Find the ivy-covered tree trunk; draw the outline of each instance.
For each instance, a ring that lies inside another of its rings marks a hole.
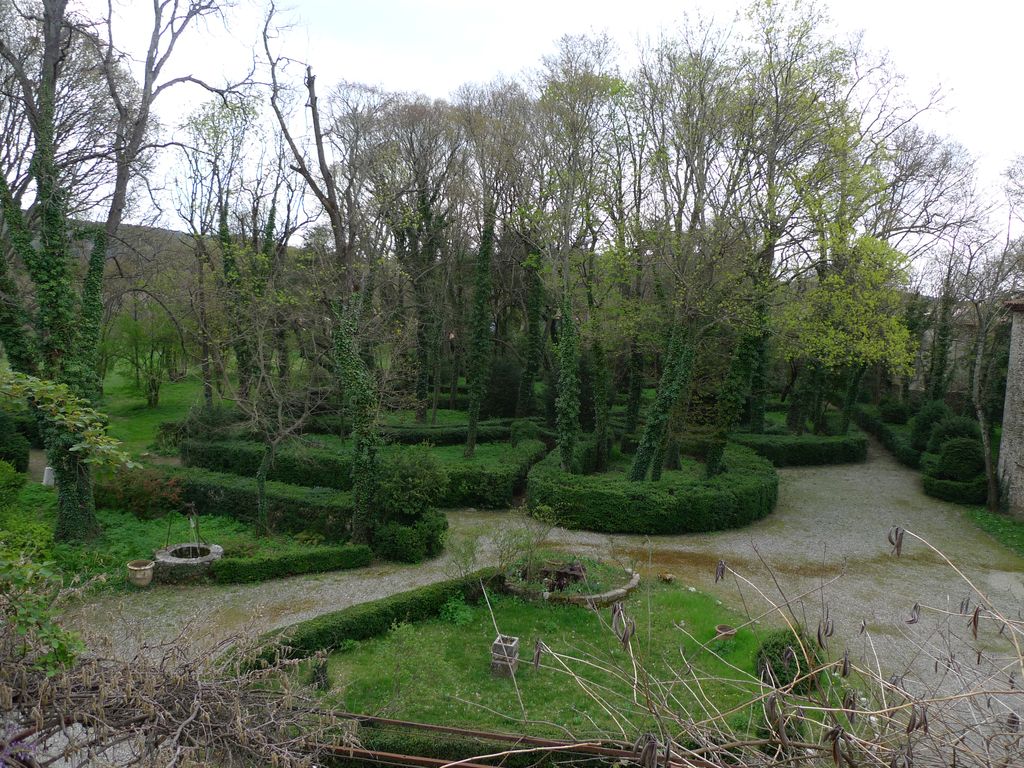
[[[787,431],[795,435],[800,435],[805,432],[809,409],[813,396],[814,378],[816,374],[816,363],[809,361],[804,361],[800,365],[792,387],[786,418]]]
[[[536,255],[529,257],[526,267],[527,285],[526,347],[524,363],[517,400],[516,415],[520,417],[532,414],[535,406],[534,388],[540,368],[543,346],[543,328],[541,315],[543,303],[543,285],[536,264]]]
[[[632,338],[630,346],[630,353],[628,361],[628,394],[626,410],[626,419],[625,428],[626,434],[635,434],[639,424],[639,416],[643,387],[643,358],[636,338]]]
[[[723,469],[722,459],[729,434],[739,423],[752,383],[752,379],[759,356],[760,338],[756,335],[747,335],[739,340],[733,353],[727,375],[720,391],[717,403],[716,432],[705,461],[706,474],[710,477],[720,473]]]
[[[853,367],[849,373],[840,420],[839,434],[843,435],[847,434],[852,417],[853,411],[859,395],[862,380],[867,366],[862,364]]]
[[[629,473],[629,480],[642,481],[654,467],[662,463],[664,456],[664,443],[668,422],[673,408],[689,385],[692,370],[694,351],[692,344],[683,341],[684,331],[677,326],[670,341],[668,358],[664,367],[654,403],[649,407],[642,436]]]
[[[594,430],[595,444],[595,471],[602,472],[607,469],[611,443],[609,429],[611,386],[611,376],[607,361],[607,357],[603,347],[598,339],[594,339],[591,346],[591,355],[593,368],[592,377],[593,404],[595,416],[595,426]]]
[[[475,451],[480,410],[487,388],[491,365],[491,271],[496,213],[493,201],[488,201],[485,205],[483,225],[475,268],[474,280],[475,284],[470,326],[471,334],[468,358],[467,373],[469,396],[467,440],[464,453],[466,458],[471,458]]]
[[[580,403],[579,358],[579,338],[575,327],[570,300],[567,295],[563,301],[562,316],[558,341],[558,392],[556,402],[556,429],[562,469],[568,472],[573,471],[575,449],[578,442]]]
[[[256,475],[257,497],[257,522],[266,533],[270,531],[269,512],[269,507],[266,495],[266,481],[275,459],[276,451],[276,445],[271,441],[265,441],[264,449]]]
[[[236,249],[229,230],[227,206],[226,201],[221,204],[219,212],[218,240],[221,250],[224,285],[228,294],[227,302],[229,309],[230,329],[236,360],[238,380],[238,394],[241,399],[247,398],[252,378],[253,356],[249,344],[247,331],[237,319],[246,313],[237,311],[245,300],[240,269],[238,264]]]
[[[947,284],[940,299],[938,318],[935,329],[928,372],[928,400],[943,400],[946,394],[948,361],[952,342],[952,314],[953,298],[951,290]]]
[[[377,427],[377,397],[371,374],[357,349],[355,324],[349,313],[339,306],[335,306],[336,323],[333,352],[335,371],[342,383],[347,399],[347,410],[352,423],[353,455],[353,483],[352,488],[354,507],[352,522],[352,537],[356,542],[367,543],[372,540],[375,521],[375,500],[379,476],[378,451],[382,442]]]

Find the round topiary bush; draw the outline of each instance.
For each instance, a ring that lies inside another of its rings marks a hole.
[[[950,410],[943,401],[931,401],[924,404],[912,420],[911,439],[911,444],[914,449],[921,452],[926,450],[934,426],[952,415]]]
[[[559,452],[555,450],[531,469],[527,484],[527,503],[532,510],[544,510],[546,520],[564,527],[610,533],[673,534],[719,530],[746,525],[769,514],[777,501],[778,475],[770,462],[743,446],[728,444],[723,455],[724,471],[712,477],[687,477],[674,479],[670,473],[659,481],[630,481],[623,473],[571,474],[561,470]],[[576,462],[583,467],[588,446],[582,445]]]
[[[768,632],[760,642],[756,656],[755,667],[762,678],[778,687],[791,685],[799,678],[804,678],[793,688],[798,692],[805,692],[812,688],[815,682],[815,676],[805,677],[809,672],[821,665],[820,655],[812,640],[800,628],[798,637],[791,629],[781,629]]]
[[[973,480],[983,473],[985,468],[983,446],[980,439],[971,437],[955,437],[948,440],[943,444],[939,453],[938,466],[938,473],[941,478],[963,482]]]
[[[898,401],[883,401],[879,406],[879,416],[884,423],[893,424],[906,424],[909,419],[911,414],[910,407],[906,403]]]
[[[980,442],[981,438],[980,424],[972,418],[956,416],[949,416],[933,426],[926,449],[930,453],[939,453],[945,443],[954,438],[970,438]]]

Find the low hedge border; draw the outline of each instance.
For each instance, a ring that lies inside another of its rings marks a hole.
[[[609,533],[668,534],[692,533],[740,527],[768,515],[774,509],[778,492],[778,476],[771,464],[746,447],[728,444],[723,458],[726,471],[718,476],[673,486],[665,482],[631,482],[622,474],[591,475],[567,473],[561,469],[558,451],[554,451],[530,471],[527,484],[527,502],[536,512],[541,506],[550,509],[551,522],[570,528]]]
[[[429,425],[412,424],[404,425],[382,425],[380,429],[382,436],[389,442],[408,445],[427,442],[437,445],[456,445],[466,442],[468,425],[464,424]],[[506,441],[510,436],[510,426],[513,419],[503,418],[482,420],[478,425],[477,442],[481,443]],[[336,415],[312,416],[303,432],[310,435],[321,434],[341,435],[348,431],[347,421],[342,417]]]
[[[268,481],[265,491],[268,502],[268,524],[274,530],[291,533],[308,532],[319,533],[326,541],[341,542],[348,538],[354,507],[351,493],[325,488],[310,488]],[[256,480],[235,475],[194,468],[167,468],[168,475],[181,482],[183,502],[194,504],[197,513],[227,515],[249,523],[255,519],[258,498]]]
[[[922,480],[924,491],[929,496],[943,500],[960,504],[984,504],[987,499],[987,478],[983,475],[969,481],[958,481],[938,478],[924,473]]]
[[[759,455],[770,460],[775,467],[825,465],[862,462],[867,458],[867,437],[857,430],[848,434],[831,436],[810,434],[791,435],[736,433],[729,436],[731,441],[752,449]]]
[[[358,641],[385,634],[397,623],[421,621],[439,615],[444,605],[452,599],[463,599],[470,602],[476,602],[481,596],[480,583],[492,583],[501,590],[501,577],[496,569],[484,569],[461,578],[439,582],[373,601],[361,603],[298,623],[268,636],[272,646],[271,652],[278,652],[286,658],[304,658],[321,651],[331,652],[349,640]]]
[[[309,573],[319,573],[363,567],[370,564],[372,557],[371,549],[364,545],[345,545],[332,547],[314,547],[284,554],[248,557],[224,557],[214,562],[211,571],[214,580],[223,583],[237,583],[256,582]]]
[[[852,415],[855,422],[860,428],[876,437],[894,456],[901,463],[913,469],[918,469],[920,465],[921,453],[912,447],[909,436],[905,436],[893,429],[891,425],[883,421],[875,409],[862,405],[855,405],[852,410]]]

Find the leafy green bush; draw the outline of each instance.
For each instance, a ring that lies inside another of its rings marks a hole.
[[[970,438],[980,442],[981,438],[980,426],[977,421],[971,418],[958,416],[951,416],[944,419],[933,426],[926,449],[930,453],[939,453],[943,445],[949,440],[956,438]]]
[[[941,401],[931,401],[924,404],[911,421],[911,446],[920,453],[927,449],[932,430],[935,425],[952,415],[947,405]]]
[[[554,451],[529,472],[527,487],[527,502],[533,508],[543,505],[550,508],[554,522],[565,527],[611,533],[667,534],[709,531],[742,526],[771,513],[777,500],[778,476],[770,463],[745,447],[728,444],[723,455],[725,471],[711,478],[689,480],[674,484],[666,480],[655,482],[632,482],[621,474],[570,474],[561,470],[558,450]],[[576,461],[585,468],[585,445],[577,453]]]
[[[760,455],[770,460],[776,467],[836,464],[866,461],[867,451],[867,438],[862,434],[855,431],[846,435],[826,436],[810,434],[797,435],[785,434],[781,435],[767,434],[737,433],[730,435],[731,441],[750,448]]]
[[[213,562],[212,575],[216,581],[224,583],[254,582],[307,573],[318,573],[362,567],[370,563],[372,556],[370,548],[363,545],[346,545],[333,547],[319,547],[272,555],[259,555],[251,557],[225,557]]]
[[[472,610],[463,597],[459,596],[451,598],[443,605],[439,614],[441,620],[454,626],[464,626],[472,620],[473,615]]]
[[[856,405],[852,411],[853,419],[860,428],[878,438],[900,463],[912,468],[918,468],[920,463],[921,451],[913,448],[909,437],[904,430],[898,430],[891,425],[884,423],[875,409],[864,405]]]
[[[26,476],[18,471],[8,462],[4,460],[0,460],[0,506],[5,506],[13,502],[24,485],[26,481]]]
[[[448,527],[447,516],[435,510],[430,510],[412,524],[404,524],[392,521],[379,526],[373,535],[373,549],[380,558],[396,561],[414,563],[439,555],[442,550]]]
[[[480,584],[496,580],[498,576],[493,569],[485,569],[458,579],[433,584],[371,602],[362,603],[299,623],[275,635],[283,642],[279,650],[291,658],[305,657],[321,651],[332,651],[351,639],[357,641],[385,634],[397,623],[418,621],[438,616],[445,605],[454,598],[474,603],[480,596]]]
[[[96,478],[94,490],[98,506],[128,511],[141,519],[154,519],[170,513],[181,512],[184,504],[182,484],[180,479],[158,469],[144,468],[119,468],[110,474]]]
[[[906,424],[911,416],[911,411],[909,405],[903,402],[894,400],[880,402],[878,409],[879,415],[882,421],[888,424]]]
[[[762,676],[768,677],[779,687],[791,685],[798,677],[802,678],[809,672],[820,665],[821,659],[814,642],[800,629],[799,638],[789,629],[781,629],[768,632],[761,641],[755,659],[755,667]],[[795,687],[796,692],[806,692],[814,686],[815,679],[813,676],[801,680]]]
[[[381,462],[380,475],[374,500],[378,516],[385,521],[396,521],[404,523],[412,523],[441,501],[447,482],[447,473],[427,446],[402,446],[389,451],[386,460]]]
[[[985,471],[984,452],[982,443],[979,439],[971,437],[953,437],[942,444],[939,454],[938,467],[938,476],[945,479],[959,481],[968,481],[976,478]]]

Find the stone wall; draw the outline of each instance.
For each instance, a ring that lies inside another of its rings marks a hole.
[[[1008,371],[998,469],[1002,507],[1010,514],[1024,520],[1024,299],[1006,303],[1012,314],[1012,325]]]

